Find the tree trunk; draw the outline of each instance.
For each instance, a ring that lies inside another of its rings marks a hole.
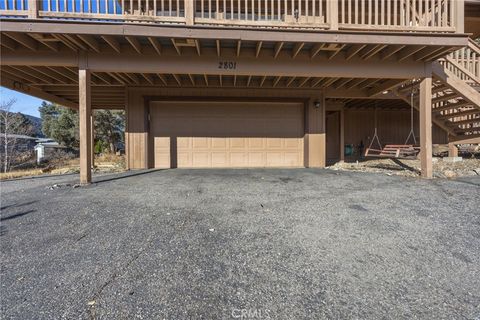
[[[115,149],[114,151],[115,147],[113,141],[110,141],[109,145],[110,149],[110,153],[113,153],[111,154],[115,153]]]
[[[8,138],[7,129],[7,125],[5,125],[4,142],[4,173],[7,173],[8,167],[8,141],[7,136]]]

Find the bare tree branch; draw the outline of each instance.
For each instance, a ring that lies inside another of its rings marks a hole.
[[[15,98],[9,100],[0,102],[0,142],[3,147],[1,151],[2,155],[1,159],[4,172],[8,172],[11,167],[12,163],[18,155],[18,151],[19,135],[24,135],[28,133],[30,128],[25,123],[25,119],[18,113],[13,112],[12,109],[16,102]]]

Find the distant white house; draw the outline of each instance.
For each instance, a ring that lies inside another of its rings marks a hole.
[[[36,160],[38,164],[44,161],[49,159],[54,152],[61,149],[65,149],[65,147],[60,145],[59,143],[50,138],[41,138],[36,140],[37,144],[35,145],[36,159],[38,160]]]
[[[7,134],[7,138],[9,142],[9,145],[16,151],[21,152],[25,152],[30,151],[33,149],[38,138],[25,135],[15,134]],[[3,153],[4,151],[3,145],[5,144],[5,135],[4,133],[0,133],[0,145],[2,145],[2,148],[0,148],[0,153]]]

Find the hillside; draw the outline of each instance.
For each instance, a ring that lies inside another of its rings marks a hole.
[[[37,117],[25,114],[22,113],[23,116],[28,119],[29,123],[30,122],[34,128],[36,137],[44,137],[43,133],[42,132],[42,119]]]

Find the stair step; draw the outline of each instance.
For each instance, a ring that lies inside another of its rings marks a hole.
[[[460,100],[460,101],[455,103],[451,103],[441,106],[433,108],[433,112],[438,112],[445,111],[461,107],[463,107],[471,105],[472,104],[464,100]]]
[[[476,119],[471,119],[458,121],[454,122],[450,121],[446,121],[446,125],[452,127],[458,126],[461,125],[471,124],[476,123],[480,123],[480,118],[474,118]]]
[[[453,94],[448,94],[432,99],[432,103],[436,103],[440,102],[454,99],[459,97],[460,96],[456,93],[451,93]]]
[[[480,111],[480,110],[476,109],[470,109],[472,110],[459,111],[459,112],[436,116],[437,119],[448,119],[456,117],[468,116],[469,115],[478,114]]]
[[[432,93],[436,93],[447,90],[447,89],[451,89],[449,87],[442,84],[443,85],[439,85],[432,88]]]
[[[456,92],[449,88],[447,89],[440,90],[437,92],[432,92],[432,94],[433,98],[442,97],[448,95],[457,94]]]
[[[454,132],[458,135],[463,135],[467,136],[466,134],[467,132],[470,136],[472,133],[476,134],[480,134],[480,127],[471,127],[473,128],[463,129],[454,129]]]

